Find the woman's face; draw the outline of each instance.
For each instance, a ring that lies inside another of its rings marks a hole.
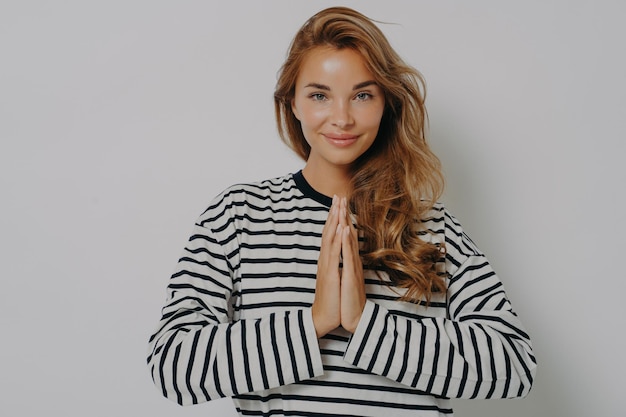
[[[307,161],[307,169],[321,172],[338,168],[345,170],[371,146],[377,135],[385,105],[384,94],[359,53],[349,48],[339,49],[328,47],[319,47],[309,52],[305,58],[296,81],[295,96],[292,102],[292,109],[296,117],[300,122],[304,136],[311,148],[311,152]]]

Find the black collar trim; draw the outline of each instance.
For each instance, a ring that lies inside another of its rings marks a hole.
[[[312,187],[306,180],[302,173],[302,170],[301,170],[293,174],[294,182],[295,180],[296,185],[304,195],[328,207],[332,206],[332,198],[320,193],[314,189]]]

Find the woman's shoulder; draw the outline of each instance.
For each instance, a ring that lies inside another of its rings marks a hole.
[[[441,201],[432,206],[423,219],[422,224],[426,231],[437,243],[445,245],[447,253],[454,255],[456,257],[465,257],[479,255],[483,254],[468,235],[459,221]]]
[[[295,189],[294,174],[290,173],[282,176],[251,182],[236,183],[226,188],[215,197],[212,201],[217,202],[226,199],[235,200],[239,200],[253,197],[266,198],[276,194],[279,194]]]
[[[285,175],[257,181],[236,183],[225,188],[213,197],[205,210],[200,217],[200,223],[205,223],[219,217],[223,217],[226,213],[235,214],[242,209],[253,207],[261,209],[278,204],[285,203],[297,188],[293,178],[294,174],[290,173]]]

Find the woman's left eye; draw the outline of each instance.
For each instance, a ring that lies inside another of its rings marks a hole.
[[[373,96],[369,93],[364,92],[360,92],[354,97],[358,100],[362,101],[370,99]]]

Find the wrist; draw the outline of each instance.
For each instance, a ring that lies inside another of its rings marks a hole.
[[[326,316],[314,303],[311,309],[313,323],[317,337],[318,339],[322,337],[337,327],[338,327],[339,323],[335,324],[331,321]]]

